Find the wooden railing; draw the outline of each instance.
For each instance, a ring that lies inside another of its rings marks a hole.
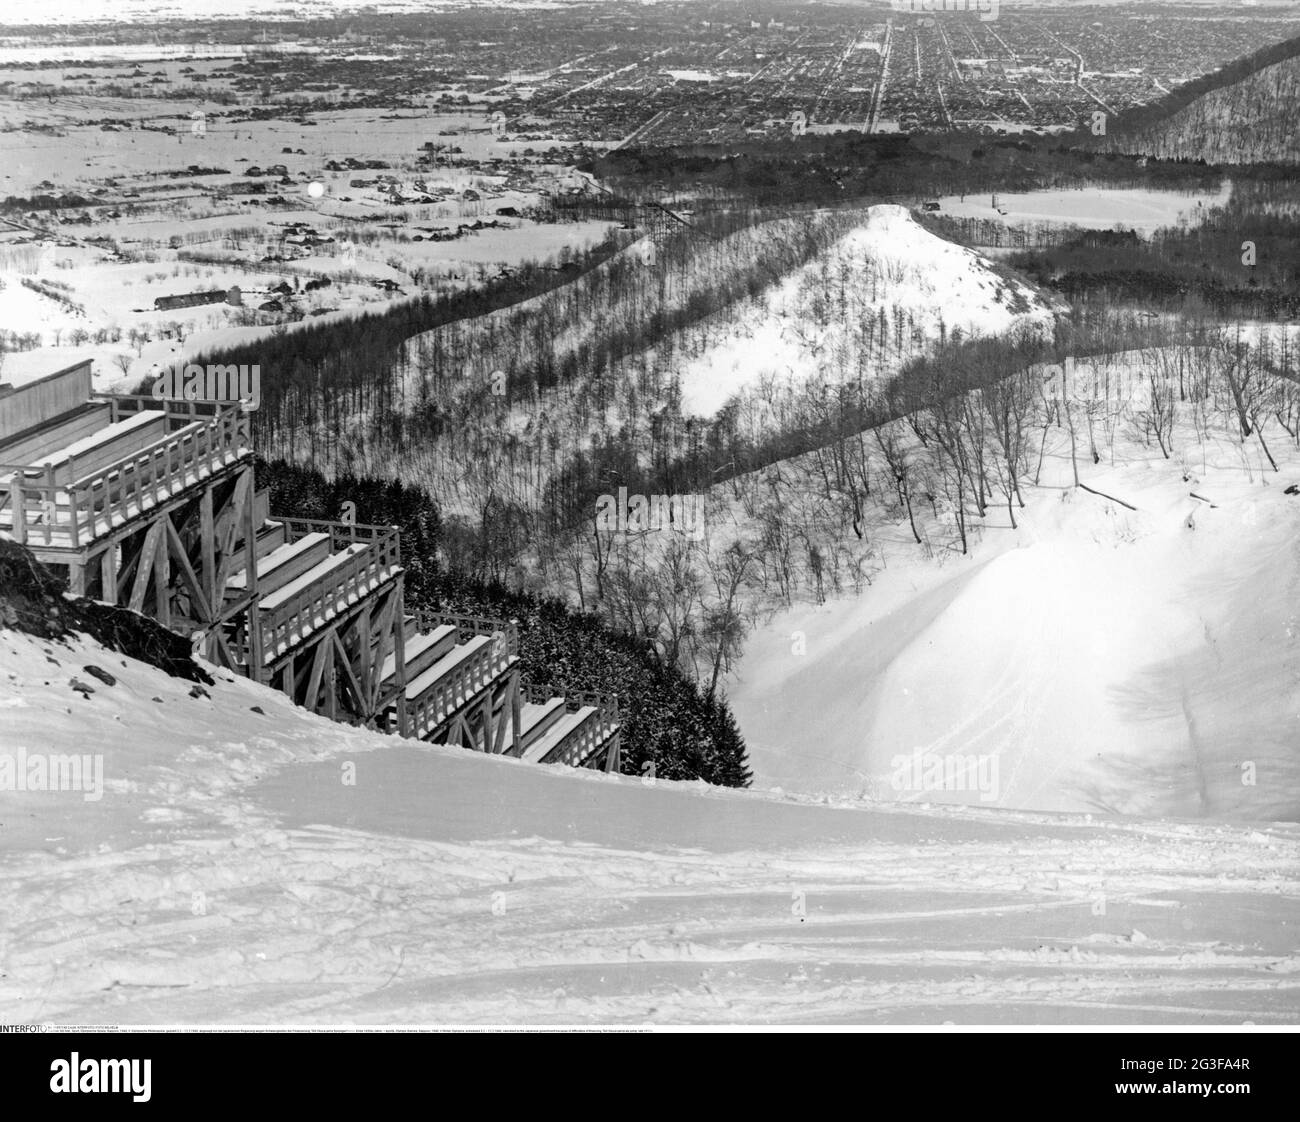
[[[185,426],[86,476],[66,484],[56,482],[54,465],[0,465],[0,487],[8,488],[0,509],[10,511],[13,537],[21,543],[52,544],[64,535],[75,549],[113,528],[251,452],[249,417],[237,407],[208,404],[208,414],[196,413],[192,407],[206,403],[158,402],[151,398],[116,399],[137,404],[139,408],[159,408]]]
[[[618,732],[620,724],[619,702],[617,694],[605,694],[586,691],[577,691],[564,694],[566,712],[575,712],[588,705],[597,710],[589,719],[572,732],[548,758],[548,762],[575,766],[579,766],[600,748],[612,736]],[[558,691],[549,686],[526,683],[520,688],[523,700],[536,704],[544,704],[556,696]]]
[[[115,423],[140,412],[157,410],[165,412],[169,418],[185,423],[211,419],[232,408],[239,408],[239,402],[193,401],[158,398],[148,395],[129,395],[98,392],[92,395],[92,400],[104,402],[110,406],[110,423]]]
[[[269,662],[309,635],[351,604],[361,599],[384,581],[391,578],[400,565],[399,530],[391,526],[361,528],[380,531],[365,541],[340,539],[340,549],[352,544],[365,544],[364,550],[340,562],[319,580],[268,608],[263,601],[258,607],[264,656]],[[302,533],[319,531],[303,529]],[[301,526],[307,520],[297,520]]]
[[[495,647],[507,657],[518,654],[518,621],[428,610],[418,610],[415,614],[418,631],[431,632],[440,626],[455,626],[458,631],[458,643],[462,643],[477,635],[485,635],[493,638]]]
[[[620,721],[618,696],[583,691],[565,696],[566,708],[572,711],[589,705],[597,711],[563,743],[558,754],[551,757],[550,763],[579,766],[585,762],[619,731]]]
[[[463,660],[449,673],[439,679],[419,697],[408,700],[408,723],[413,735],[422,738],[435,732],[458,711],[467,705],[510,669],[517,657],[504,646],[489,642]]]
[[[396,526],[381,524],[367,524],[338,521],[283,517],[271,514],[271,520],[284,525],[286,529],[286,542],[292,542],[312,533],[327,533],[330,540],[330,551],[335,552],[354,544],[392,540],[395,546],[400,552],[400,531]]]
[[[558,692],[550,687],[527,682],[521,682],[520,689],[521,702],[542,705],[550,701],[553,697],[558,696]]]

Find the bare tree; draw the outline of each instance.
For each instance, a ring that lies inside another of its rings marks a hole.
[[[1265,443],[1263,429],[1273,412],[1272,405],[1275,395],[1271,381],[1265,374],[1263,364],[1242,338],[1239,324],[1231,355],[1222,356],[1221,373],[1229,392],[1243,439],[1255,435],[1274,472],[1279,468]]]
[[[716,600],[706,611],[701,630],[701,644],[710,661],[709,696],[714,696],[721,673],[730,673],[739,658],[752,618],[745,612],[743,592],[753,587],[756,555],[746,543],[735,541],[720,556],[711,560],[710,573]]]
[[[1176,416],[1176,406],[1173,383],[1166,375],[1155,368],[1148,368],[1146,378],[1146,408],[1136,411],[1134,418],[1149,445],[1150,437],[1155,438],[1164,458],[1169,459],[1173,448],[1173,434]]]
[[[904,445],[895,426],[891,424],[877,427],[874,431],[877,443],[882,453],[901,508],[906,511],[913,536],[917,544],[921,544],[922,540],[916,525],[912,504],[912,464],[909,452]]]
[[[1033,404],[1031,379],[1033,375],[1027,371],[992,383],[980,393],[991,420],[991,426],[999,452],[997,476],[1004,495],[1012,529],[1017,525],[1012,505],[1013,496],[1022,510],[1025,504],[1019,488],[1019,477],[1024,469],[1024,455],[1027,423]]]

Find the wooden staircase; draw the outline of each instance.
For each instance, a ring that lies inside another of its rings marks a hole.
[[[402,579],[394,528],[271,517],[264,492],[254,500],[253,565],[233,570],[222,593],[229,603],[254,595],[249,624],[233,626],[226,640],[244,669],[253,664],[249,647],[254,634],[260,641],[261,678],[308,707],[399,735],[537,762],[619,768],[619,726],[616,700],[594,696],[564,697],[547,688],[520,682],[517,628],[512,621],[451,614],[398,612],[386,642],[372,601]]]
[[[602,755],[609,740],[617,735],[619,724],[617,698],[583,692],[567,696],[553,696],[548,689],[527,685],[524,689],[525,702],[521,714],[521,732],[512,754],[528,762],[555,763],[582,766]]]
[[[248,416],[236,402],[186,402],[94,393],[88,364],[80,364],[0,396],[0,417],[9,417],[0,436],[0,532],[25,545],[44,563],[66,571],[71,592],[126,606],[189,638],[206,658],[280,690],[316,713],[402,735],[537,762],[619,769],[618,703],[613,698],[560,696],[542,685],[521,683],[517,628],[511,620],[406,612],[398,530],[394,527],[273,517],[266,492],[256,490]]]

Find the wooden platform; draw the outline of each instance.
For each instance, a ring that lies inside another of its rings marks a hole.
[[[314,712],[441,744],[452,744],[540,763],[618,767],[618,704],[610,698],[553,696],[549,689],[520,682],[517,627],[512,621],[436,613],[406,614],[399,534],[395,527],[275,517],[253,478],[249,416],[234,402],[176,402],[90,393],[88,373],[70,368],[10,409],[23,431],[0,434],[0,532],[26,544],[43,563],[66,568],[72,592],[128,606],[191,638],[207,658],[280,689]]]
[[[200,409],[195,402],[179,408],[174,403],[132,398],[129,410],[118,398],[108,402],[107,425],[69,444],[44,448],[24,463],[0,462],[0,529],[38,554],[43,550],[75,554],[104,536],[145,517],[171,499],[184,495],[221,471],[242,464],[252,453],[248,416],[236,406]],[[67,557],[50,560],[67,564]],[[66,434],[56,431],[54,440]]]

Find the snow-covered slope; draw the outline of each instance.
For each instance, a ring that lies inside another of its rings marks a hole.
[[[868,208],[865,220],[816,261],[786,278],[765,295],[762,306],[740,320],[703,354],[683,364],[680,372],[683,413],[711,416],[734,394],[757,386],[766,378],[798,384],[820,375],[878,378],[895,371],[905,358],[921,353],[941,337],[1003,334],[1018,328],[1045,329],[1053,317],[1049,305],[1026,285],[1003,276],[974,251],[939,238],[916,223],[904,206],[881,204]]]
[[[1270,441],[1282,470],[1273,472],[1256,444],[1221,432],[1200,449],[1185,419],[1171,460],[1118,424],[1113,463],[1080,456],[1083,480],[1104,496],[1073,489],[1067,437],[1053,430],[1039,487],[1024,487],[1027,507],[1012,530],[1005,509],[992,506],[971,556],[929,561],[911,542],[889,547],[883,570],[861,598],[785,612],[752,638],[730,695],[758,781],[802,791],[862,792],[900,801],[936,800],[1041,810],[1166,814],[1252,820],[1300,820],[1300,496],[1286,490],[1300,479],[1300,452],[1280,436]],[[961,767],[973,760],[972,782],[938,784],[923,777],[937,759]],[[804,636],[796,656],[791,635]]]
[[[1300,1007],[1300,958],[1293,938],[1300,884],[1300,827],[1244,828],[939,808],[876,807],[849,799],[834,804],[545,768],[354,731],[294,709],[272,691],[221,674],[206,695],[143,665],[83,642],[71,649],[0,630],[0,754],[78,752],[103,755],[104,795],[89,802],[81,792],[0,791],[0,1020],[55,1023],[876,1022],[1293,1022]],[[110,686],[84,669],[91,664],[115,678]]]

